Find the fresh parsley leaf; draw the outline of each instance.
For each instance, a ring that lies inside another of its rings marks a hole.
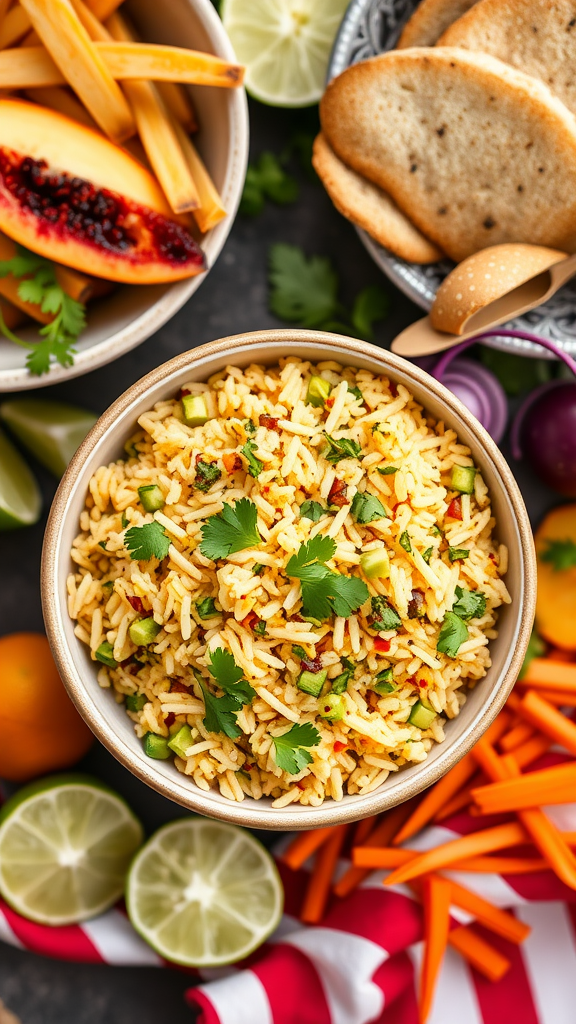
[[[350,510],[357,523],[364,524],[387,517],[386,510],[378,498],[367,492],[360,492],[358,491],[354,497]]]
[[[348,392],[354,395],[356,399],[363,403],[364,400],[362,391],[356,386],[353,387],[348,384]]]
[[[448,552],[450,562],[466,559],[470,553],[469,549],[457,548],[450,546],[449,545]]]
[[[519,674],[519,678],[523,678],[525,676],[531,661],[535,658],[544,656],[546,652],[546,646],[545,644],[535,631],[532,631],[523,664]]]
[[[412,553],[412,547],[410,538],[406,529],[401,535],[399,541],[401,547],[408,553]]]
[[[429,564],[432,555],[434,551],[434,547],[430,547],[422,553],[422,557],[426,564]]]
[[[154,557],[160,561],[167,557],[171,541],[160,523],[154,521],[141,527],[133,527],[126,531],[124,538],[125,547],[129,550],[132,559],[143,561],[147,561]]]
[[[276,764],[282,770],[290,774],[297,774],[314,760],[307,749],[319,745],[321,737],[317,729],[311,723],[293,724],[286,733],[273,738]]]
[[[207,730],[214,733],[223,733],[232,739],[238,738],[242,733],[237,724],[236,717],[242,705],[234,697],[228,694],[218,697],[212,694],[201,680],[201,676],[197,675],[202,690],[205,706],[205,714],[203,722]]]
[[[196,463],[195,472],[194,488],[206,493],[210,488],[222,475],[221,471],[215,462],[207,462],[200,460]]]
[[[554,572],[565,571],[576,566],[576,545],[573,540],[568,538],[559,540],[545,540],[546,548],[540,555],[540,560],[551,565]]]
[[[342,438],[337,440],[325,433],[325,439],[327,442],[327,447],[322,453],[325,459],[333,465],[344,459],[351,458],[359,459],[362,453],[361,447],[359,443],[349,438]]]
[[[461,645],[465,642],[468,637],[468,629],[464,621],[453,611],[448,611],[445,615],[440,632],[437,644],[437,650],[452,658],[455,658]]]
[[[390,297],[379,285],[370,285],[361,291],[357,296],[353,305],[351,317],[352,325],[358,335],[369,340],[373,340],[373,323],[385,318],[388,314],[390,306]]]
[[[473,618],[479,618],[484,614],[486,606],[486,598],[483,592],[477,591],[469,591],[457,586],[455,589],[457,600],[452,607],[452,611],[458,615],[461,619],[466,620]]]
[[[371,598],[371,612],[373,620],[369,627],[376,631],[383,631],[396,630],[400,628],[402,624],[401,619],[396,610],[390,604],[386,598],[381,596]]]
[[[209,654],[209,670],[219,686],[226,693],[233,696],[241,704],[249,703],[257,695],[249,683],[243,679],[243,671],[235,662],[233,655],[223,648],[217,648]]]
[[[196,606],[200,619],[208,619],[220,614],[216,608],[214,599],[211,596],[196,602]]]
[[[256,443],[249,439],[244,446],[240,449],[241,453],[246,459],[248,463],[248,472],[252,477],[257,478],[264,468],[264,463],[252,453],[258,448]]]
[[[398,472],[398,467],[390,466],[385,467],[378,467],[377,472],[384,476],[389,475],[395,474],[394,473]]]
[[[319,503],[308,498],[300,507],[300,512],[301,516],[314,522],[318,522],[322,516],[327,513],[327,510]]]
[[[365,583],[356,577],[342,575],[330,570],[325,564],[333,555],[336,549],[336,543],[329,537],[317,536],[302,546],[297,553],[290,558],[285,570],[288,577],[301,579],[302,606],[304,615],[313,615],[316,620],[325,620],[333,613],[341,617],[348,617],[368,599],[369,592]]]
[[[209,517],[202,529],[202,540],[200,546],[201,553],[206,557],[213,560],[226,557],[232,553],[248,548],[261,542],[261,538],[257,528],[257,509],[255,504],[247,498],[242,498],[232,506],[226,504],[221,512]]]
[[[265,636],[267,631],[266,622],[263,620],[259,620],[253,627],[253,632],[257,635],[261,636]]]
[[[337,298],[338,284],[338,277],[329,259],[317,256],[307,259],[301,248],[281,243],[271,246],[269,257],[269,279],[271,287],[269,302],[271,312],[285,321],[299,323],[305,327],[318,327],[336,315],[341,308]]]
[[[248,166],[244,187],[239,209],[240,213],[247,216],[256,216],[263,210],[266,198],[280,205],[285,205],[295,202],[299,195],[299,187],[297,181],[285,171],[279,159],[272,152],[266,151],[261,154],[257,162]]]

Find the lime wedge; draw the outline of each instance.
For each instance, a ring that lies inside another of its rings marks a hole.
[[[73,455],[98,418],[94,413],[69,404],[42,399],[20,399],[4,402],[0,407],[0,417],[25,447],[45,466],[58,477],[62,476]]]
[[[4,434],[0,431],[0,532],[31,525],[38,521],[42,508],[42,499],[38,485],[31,471],[19,453]]]
[[[106,910],[122,895],[129,863],[143,839],[142,827],[123,800],[101,783],[84,775],[51,776],[25,787],[6,803],[0,815],[0,894],[20,914],[42,924],[61,925],[82,921]]]
[[[301,107],[318,102],[324,90],[328,61],[336,33],[348,4],[348,0],[250,0],[224,0],[222,7],[222,19],[239,61],[246,65],[245,85],[250,94],[262,102],[276,106]]]
[[[135,929],[163,957],[182,965],[211,967],[231,963],[243,958],[259,946],[277,926],[282,913],[283,888],[272,857],[251,834],[235,826],[200,818],[175,821],[160,829],[145,845],[134,860],[129,873],[126,896],[129,917]]]

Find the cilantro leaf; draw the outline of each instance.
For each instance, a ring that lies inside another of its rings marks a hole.
[[[522,667],[519,674],[519,678],[523,678],[525,676],[531,661],[535,658],[544,656],[546,652],[546,645],[534,630],[533,630],[531,634]]]
[[[297,774],[313,760],[312,756],[306,748],[317,746],[320,742],[321,737],[317,729],[311,723],[293,724],[286,733],[273,738],[276,764],[282,770],[290,774]]]
[[[233,655],[225,649],[217,648],[209,656],[209,670],[219,686],[225,693],[235,697],[238,702],[242,704],[250,703],[257,693],[243,677],[243,671],[235,662]]]
[[[408,553],[412,553],[412,547],[409,535],[407,530],[405,530],[400,537],[399,542],[401,547]]]
[[[249,439],[244,446],[240,449],[241,453],[246,459],[248,463],[248,473],[253,477],[257,478],[264,468],[264,463],[252,453],[258,448],[256,443]]]
[[[327,510],[319,503],[308,498],[300,507],[300,513],[302,517],[309,519],[314,522],[318,522],[322,516],[327,513]]]
[[[366,524],[378,519],[387,518],[386,510],[378,498],[367,492],[362,492],[358,491],[354,497],[350,510],[357,523],[362,524]]]
[[[396,630],[400,628],[402,624],[401,619],[397,612],[390,604],[386,597],[378,596],[371,599],[371,612],[373,619],[369,627],[376,631],[385,631]]]
[[[239,209],[241,214],[248,216],[258,215],[264,209],[265,199],[269,199],[280,205],[286,205],[296,201],[299,194],[299,187],[297,181],[285,171],[279,159],[272,152],[266,151],[261,154],[257,162],[248,166],[244,187]]]
[[[460,616],[453,611],[448,611],[445,615],[440,632],[437,644],[437,650],[442,653],[445,653],[448,657],[455,658],[461,645],[465,642],[469,635],[467,626]]]
[[[195,473],[194,487],[203,492],[207,492],[213,484],[221,477],[222,473],[215,462],[207,462],[203,460],[199,460],[196,464]]]
[[[267,632],[266,620],[259,620],[253,627],[253,632],[257,635],[261,636],[265,636]]]
[[[208,518],[202,529],[202,540],[200,546],[200,551],[204,556],[213,560],[226,557],[230,554],[250,547],[261,542],[261,538],[256,525],[257,517],[257,509],[254,503],[245,497],[234,503],[235,506],[225,505],[222,511]]]
[[[361,291],[356,298],[352,310],[351,318],[352,326],[360,336],[369,340],[373,339],[373,323],[384,319],[388,314],[390,306],[390,297],[379,285],[370,285]]]
[[[357,400],[363,403],[364,400],[362,391],[356,386],[352,387],[348,382],[348,392],[354,395]]]
[[[429,564],[431,557],[434,552],[434,548],[433,547],[429,547],[422,553],[422,557],[425,563]]]
[[[466,559],[470,553],[469,549],[457,548],[450,546],[449,545],[448,552],[450,562]]]
[[[486,606],[486,598],[483,592],[477,591],[469,591],[457,586],[455,590],[457,601],[453,604],[452,611],[458,615],[461,619],[466,620],[473,618],[479,618],[484,614]]]
[[[359,459],[361,455],[362,451],[360,444],[352,439],[346,438],[336,439],[325,433],[325,438],[328,444],[326,449],[322,453],[325,459],[333,465],[344,459],[351,458]]]
[[[338,277],[329,259],[317,256],[307,259],[302,249],[296,246],[279,243],[271,247],[269,257],[269,279],[271,287],[269,302],[271,312],[280,318],[289,322],[297,322],[306,327],[317,327],[335,316],[341,309],[337,298],[338,284]]]
[[[394,473],[398,472],[398,467],[390,466],[385,467],[378,467],[377,469],[378,473],[385,476],[394,474]]]
[[[576,545],[573,540],[568,538],[561,540],[556,539],[544,541],[547,547],[540,555],[540,560],[550,564],[554,572],[565,571],[576,566]]]
[[[196,602],[196,606],[200,619],[207,619],[220,614],[216,608],[214,599],[211,597],[207,597]]]
[[[167,557],[171,541],[160,523],[154,521],[141,527],[133,527],[126,531],[124,538],[125,547],[129,550],[132,559],[143,561],[147,561],[155,556],[159,561]]]
[[[233,696],[226,694],[220,697],[213,695],[201,681],[202,677],[198,673],[197,677],[201,687],[205,706],[205,714],[203,722],[208,732],[223,733],[232,739],[238,738],[242,733],[237,724],[236,717],[241,707],[238,701]]]
[[[304,615],[312,615],[319,621],[329,618],[333,612],[340,617],[348,617],[368,599],[369,592],[365,583],[357,577],[347,576],[331,571],[324,563],[332,557],[336,549],[336,543],[329,537],[317,536],[302,546],[297,553],[290,558],[286,568],[286,575],[301,580],[302,606]]]

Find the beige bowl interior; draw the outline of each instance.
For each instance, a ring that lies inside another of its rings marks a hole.
[[[34,389],[75,377],[105,365],[144,341],[172,317],[205,280],[206,273],[171,285],[119,286],[111,296],[89,306],[87,327],[78,341],[74,366],[67,369],[54,365],[49,374],[38,377],[29,374],[25,367],[23,350],[0,336],[0,392]],[[246,97],[243,89],[227,89],[212,87],[190,87],[190,93],[199,118],[200,130],[194,140],[223,199],[228,215],[205,236],[202,246],[206,254],[208,270],[213,266],[229,234],[243,188],[248,152],[248,121]],[[132,18],[142,39],[215,53],[225,59],[235,61],[233,49],[210,0],[126,0],[126,9]],[[21,331],[23,338],[33,340],[38,336],[35,327]]]
[[[372,345],[334,335],[297,330],[260,332],[224,339],[180,355],[137,382],[107,410],[79,449],[59,487],[48,523],[43,554],[42,575],[43,606],[49,639],[65,684],[80,713],[107,748],[139,778],[169,798],[194,811],[241,824],[268,829],[298,829],[358,819],[400,803],[432,784],[464,755],[496,716],[510,691],[522,662],[533,622],[535,594],[535,563],[531,530],[523,500],[509,468],[493,441],[470,413],[449,391],[419,368]],[[101,689],[96,680],[97,668],[84,644],[77,639],[66,606],[66,578],[72,568],[69,550],[76,534],[90,478],[97,467],[123,456],[123,445],[133,431],[139,415],[165,397],[174,395],[186,380],[204,380],[227,364],[245,366],[254,361],[271,365],[287,354],[315,361],[328,359],[390,375],[393,380],[405,384],[430,413],[455,428],[461,441],[469,445],[491,493],[499,540],[509,547],[509,567],[506,579],[513,601],[500,612],[498,639],[491,644],[492,665],[485,679],[473,690],[460,715],[446,726],[446,740],[434,748],[425,762],[390,776],[379,790],[366,796],[345,796],[341,802],[327,801],[319,808],[292,806],[277,811],[268,800],[231,802],[215,791],[202,792],[191,779],[178,772],[171,762],[155,761],[145,756],[122,705],[116,704],[110,691]]]

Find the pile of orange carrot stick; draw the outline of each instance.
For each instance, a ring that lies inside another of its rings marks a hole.
[[[448,944],[490,980],[499,980],[510,967],[510,961],[467,925],[451,927],[450,906],[461,907],[488,929],[516,944],[525,940],[530,929],[514,917],[444,875],[444,871],[528,874],[550,869],[569,887],[576,890],[576,832],[560,832],[541,808],[551,804],[576,803],[576,725],[570,718],[570,709],[576,706],[576,661],[568,661],[565,652],[552,652],[552,656],[533,659],[497,718],[469,754],[420,797],[357,824],[322,828],[298,834],[281,858],[294,871],[315,857],[301,912],[302,921],[313,925],[322,919],[331,895],[346,897],[375,869],[388,870],[384,886],[408,883],[423,906],[425,948],[420,981],[419,1011],[422,1024],[429,1015],[444,954]],[[423,853],[403,845],[424,828],[464,809],[477,818],[479,829]],[[534,771],[533,764],[554,745],[570,757],[561,764]],[[351,848],[351,863],[342,874],[341,854],[345,845]],[[501,824],[482,827],[483,815],[503,815]]]

